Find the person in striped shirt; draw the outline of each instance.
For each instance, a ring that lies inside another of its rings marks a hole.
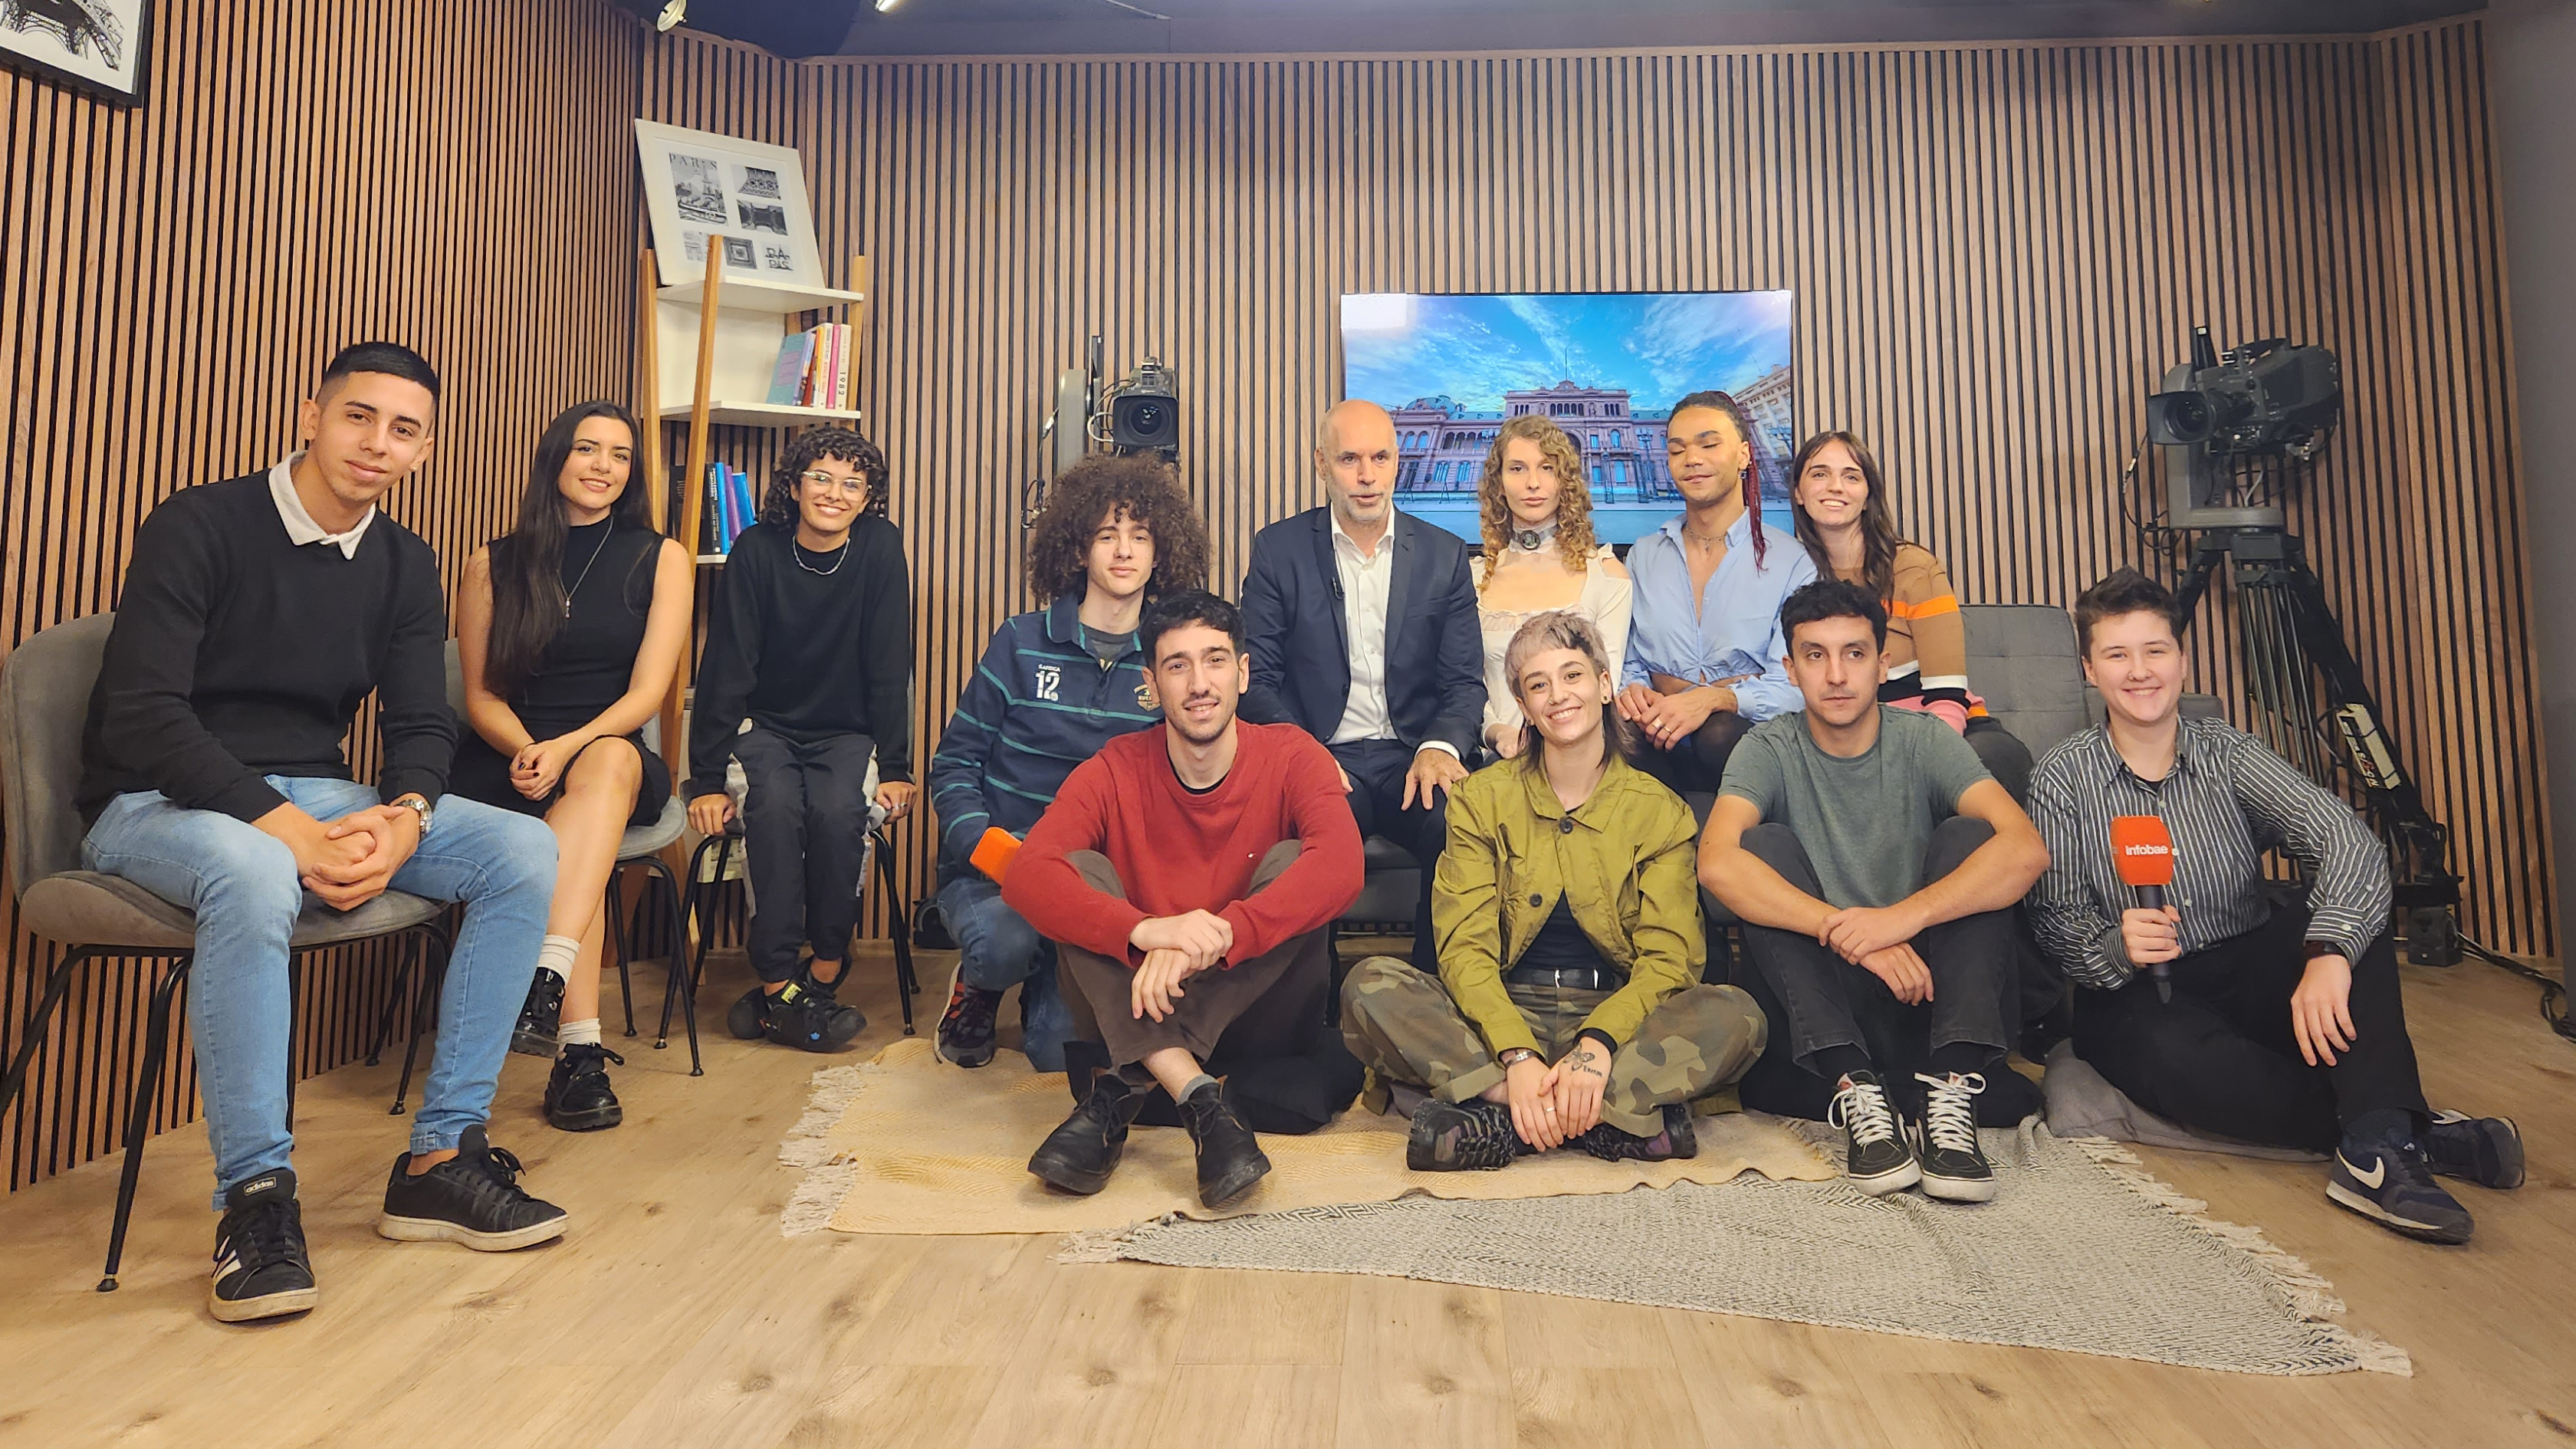
[[[1022,1049],[1038,1071],[1061,1071],[1073,1020],[1057,989],[1055,950],[1001,896],[1000,885],[974,863],[974,850],[989,829],[1025,837],[1073,770],[1111,739],[1162,719],[1135,630],[1149,598],[1203,587],[1208,555],[1204,522],[1167,465],[1152,456],[1099,456],[1080,462],[1054,484],[1028,542],[1027,579],[1044,608],[1014,616],[998,629],[960,698],[929,771],[930,795],[941,824],[938,907],[960,949],[960,960],[936,1035],[938,1053],[961,1066],[981,1067],[993,1058],[1000,1001],[1013,986],[1022,988]]]
[[[1791,465],[1796,532],[1821,576],[1861,584],[1879,599],[1888,612],[1887,677],[1879,695],[1882,703],[1932,714],[1963,735],[1993,778],[2019,803],[2026,803],[2032,760],[2028,747],[1989,714],[1967,679],[1965,634],[1956,596],[1939,559],[1926,548],[1902,539],[1877,460],[1867,446],[1851,432],[1836,430],[1814,434],[1798,451]]]
[[[2300,775],[2258,740],[2219,721],[2180,716],[2185,664],[2174,597],[2161,585],[2125,567],[2085,591],[2074,609],[2086,676],[2105,698],[2107,721],[2049,750],[2032,775],[2030,809],[2052,860],[2026,901],[2036,939],[2078,984],[2074,1037],[2077,1054],[2142,1107],[2200,1131],[2266,1144],[2330,1152],[2329,1200],[2410,1236],[2452,1244],[2468,1240],[2473,1220],[2435,1175],[2512,1188],[2524,1178],[2522,1142],[2512,1121],[2428,1109],[2406,1025],[2390,924],[2392,892],[2386,850],[2346,804]],[[2161,909],[2141,908],[2119,874],[2110,839],[2117,816],[2160,816],[2172,841],[2173,882]],[[2310,878],[2304,905],[2278,905],[2264,887],[2262,854],[2278,848],[2298,858]]]

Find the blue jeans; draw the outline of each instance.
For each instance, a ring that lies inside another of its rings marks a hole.
[[[979,872],[968,872],[946,883],[937,894],[938,907],[961,951],[960,975],[965,984],[998,993],[1022,985],[1023,1045],[1032,1066],[1040,1072],[1063,1072],[1065,1044],[1074,1031],[1071,1016],[1058,991],[1055,945],[1039,936],[1020,914],[1002,901],[999,886]]]
[[[197,943],[186,999],[216,1174],[215,1207],[221,1211],[225,1188],[289,1163],[293,1138],[287,1127],[291,1001],[287,974],[290,938],[307,897],[285,843],[230,815],[175,806],[157,791],[114,797],[91,828],[82,847],[88,868],[126,878],[197,915]],[[432,830],[389,882],[395,891],[468,906],[445,976],[434,1054],[409,1142],[415,1154],[455,1148],[465,1128],[485,1123],[514,1022],[531,982],[556,876],[556,846],[545,822],[450,795],[437,803]],[[379,803],[375,787],[336,779],[269,777],[267,781],[308,814],[327,822]]]

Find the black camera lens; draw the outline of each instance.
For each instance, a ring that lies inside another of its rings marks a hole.
[[[1163,407],[1156,403],[1144,403],[1135,407],[1130,415],[1131,426],[1135,431],[1150,435],[1161,433],[1167,426],[1168,419]]]

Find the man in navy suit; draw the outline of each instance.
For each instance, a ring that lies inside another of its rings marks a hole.
[[[1394,510],[1397,446],[1392,419],[1374,403],[1351,399],[1329,409],[1319,427],[1313,463],[1329,502],[1264,529],[1256,538],[1241,603],[1253,678],[1241,715],[1256,722],[1293,722],[1327,745],[1341,768],[1360,833],[1381,835],[1410,850],[1423,865],[1413,965],[1434,970],[1429,897],[1434,867],[1446,841],[1445,796],[1475,758],[1483,712],[1482,645],[1467,547],[1456,536]]]

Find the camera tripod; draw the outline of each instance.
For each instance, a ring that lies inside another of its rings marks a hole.
[[[2186,629],[2222,560],[2233,558],[2239,622],[2240,663],[2256,713],[2257,732],[2278,755],[2330,790],[2337,788],[2337,766],[2348,766],[2365,790],[2371,819],[2392,851],[2394,902],[2406,914],[2406,958],[2417,965],[2452,966],[2463,956],[2456,914],[2460,881],[2449,865],[2448,829],[2432,815],[2379,725],[2380,711],[2296,536],[2279,527],[2258,525],[2201,530],[2175,596],[2182,625]],[[2321,710],[2316,696],[2320,679],[2327,699]]]

